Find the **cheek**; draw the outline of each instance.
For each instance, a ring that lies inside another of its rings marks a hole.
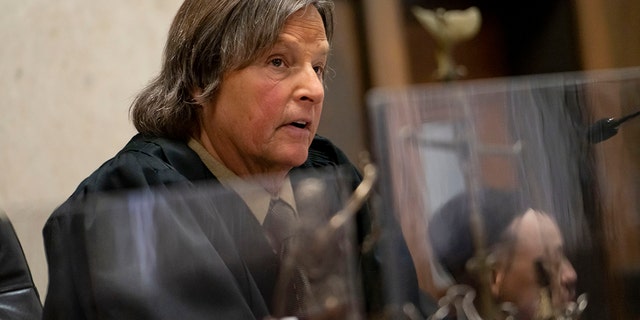
[[[272,86],[263,85],[259,87],[254,87],[255,90],[251,96],[245,96],[244,102],[245,108],[238,118],[237,129],[243,131],[238,133],[245,136],[256,144],[260,145],[264,144],[265,140],[272,136],[275,129],[280,125],[284,108],[286,104],[285,96]]]
[[[533,266],[525,263],[514,262],[505,279],[503,299],[512,301],[522,306],[532,302],[532,301],[536,301],[538,294],[538,287]]]
[[[262,118],[262,120],[267,119],[279,119],[281,114],[288,103],[289,94],[284,90],[283,86],[274,85],[269,83],[266,83],[257,87],[253,96],[253,108],[255,108],[252,113]]]
[[[323,110],[323,105],[322,103],[317,106],[316,105],[315,111],[316,123],[319,123],[321,119],[321,115]]]

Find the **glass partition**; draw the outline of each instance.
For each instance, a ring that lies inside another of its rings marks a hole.
[[[637,317],[640,268],[640,216],[638,212],[640,119],[635,118],[640,110],[640,68],[622,69],[424,84],[392,88],[375,88],[367,95],[375,162],[380,168],[379,194],[383,198],[379,209],[400,222],[402,236],[407,241],[425,299],[423,307],[434,319],[455,315],[486,319],[514,316],[518,319],[616,319]],[[393,263],[387,263],[387,295],[391,301],[404,302]],[[388,262],[401,258],[388,249],[384,260]],[[511,200],[494,196],[495,192],[510,194]]]
[[[294,193],[297,222],[291,226],[291,237],[286,240],[286,249],[277,254],[260,221],[247,204],[256,205],[259,192],[265,193],[257,184],[249,179],[233,182],[237,184],[234,190],[211,183],[178,183],[174,185],[93,195],[61,207],[49,226],[50,233],[57,233],[48,250],[52,255],[50,291],[58,295],[68,291],[71,295],[58,297],[66,304],[74,304],[88,318],[131,319],[207,319],[213,318],[235,319],[264,318],[268,314],[280,317],[294,315],[309,319],[363,319],[365,299],[357,268],[360,243],[355,230],[355,218],[370,190],[371,177],[365,175],[365,190],[360,189],[360,197],[353,197],[353,174],[344,174],[343,168],[331,168],[326,170],[297,170],[291,177]],[[53,296],[50,303],[56,303],[57,296]]]

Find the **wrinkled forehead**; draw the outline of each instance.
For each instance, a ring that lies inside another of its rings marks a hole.
[[[321,16],[317,9],[312,5],[308,5],[308,6],[298,10],[288,17],[280,31],[278,38],[282,38],[284,35],[289,34],[295,37],[313,36],[313,40],[318,40],[328,42],[325,25]]]
[[[317,51],[321,51],[327,55],[330,50],[330,40],[328,36],[326,27],[323,18],[318,10],[312,3],[304,7],[299,9],[287,17],[279,31],[274,36],[273,42],[267,46],[262,48],[252,57],[252,61],[270,53],[272,50],[280,48],[288,48],[306,42],[310,43],[313,42],[318,45]]]

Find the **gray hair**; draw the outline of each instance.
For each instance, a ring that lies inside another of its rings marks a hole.
[[[130,111],[133,123],[139,132],[146,135],[185,140],[199,131],[200,103],[213,100],[218,92],[223,76],[227,72],[244,68],[274,45],[288,18],[297,11],[311,5],[317,9],[322,17],[327,37],[331,42],[333,32],[334,6],[332,0],[185,0],[177,12],[169,31],[160,74],[145,88],[140,92],[133,102]],[[195,88],[203,91],[197,97],[193,96]]]

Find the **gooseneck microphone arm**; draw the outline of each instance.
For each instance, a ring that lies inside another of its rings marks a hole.
[[[601,119],[597,121],[590,126],[587,131],[587,138],[590,143],[595,144],[601,142],[610,138],[614,136],[618,131],[618,127],[623,123],[639,115],[640,115],[640,110],[619,119],[611,118],[607,118]]]

